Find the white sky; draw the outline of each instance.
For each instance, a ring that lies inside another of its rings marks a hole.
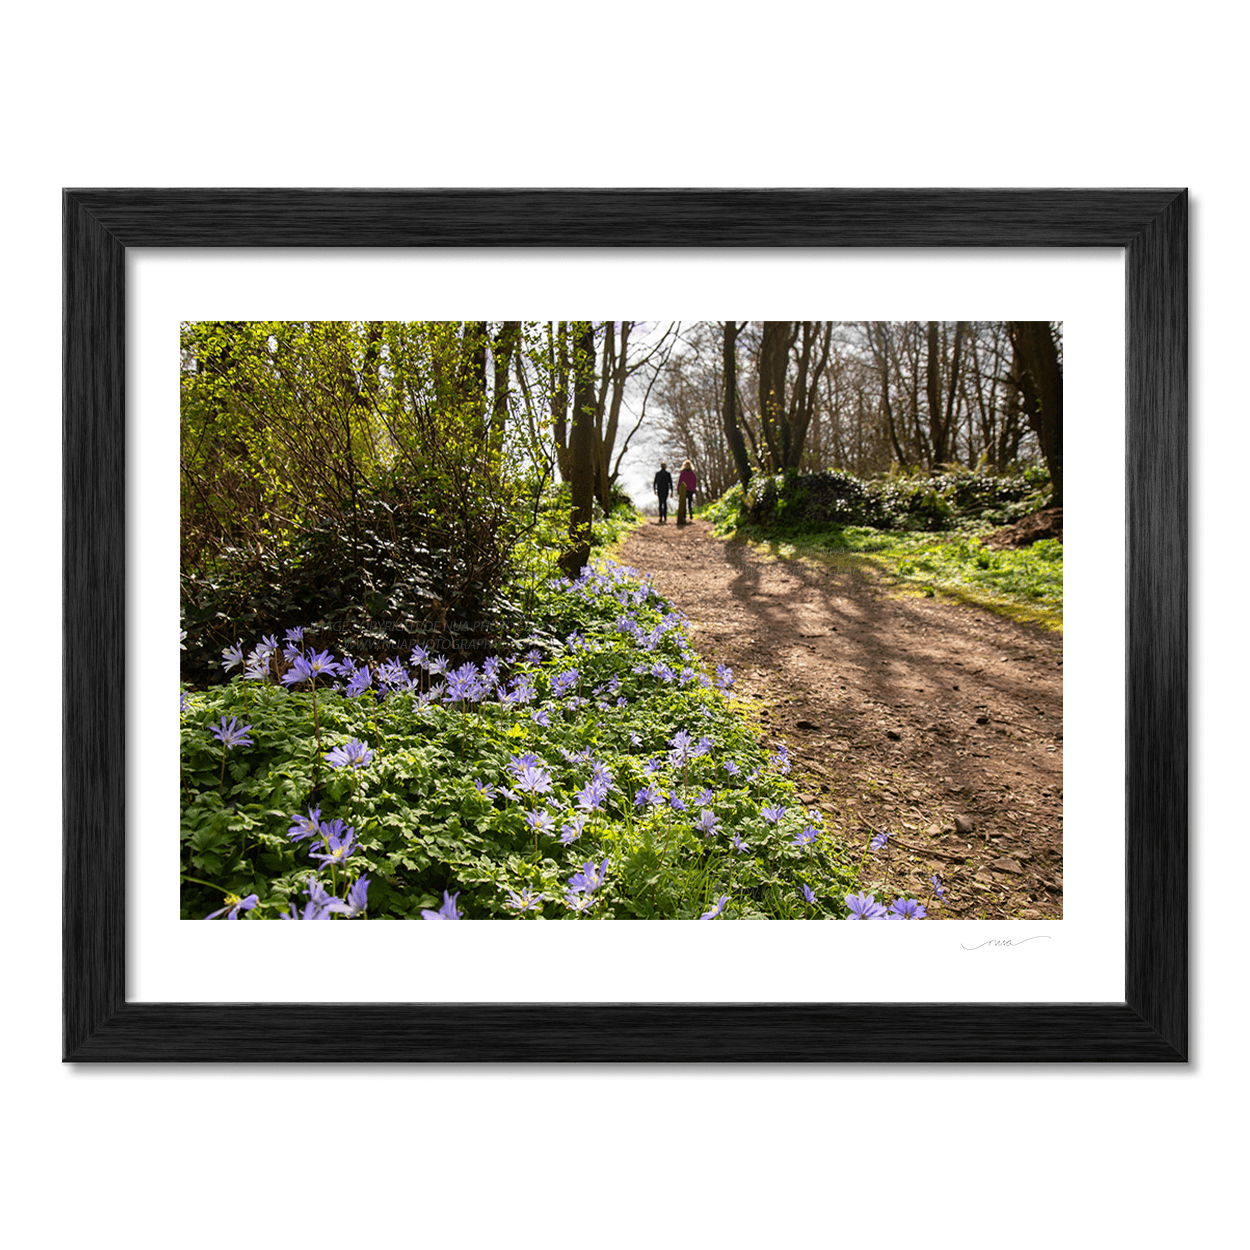
[[[676,448],[668,442],[660,427],[665,413],[653,390],[643,423],[631,440],[620,466],[619,482],[643,511],[654,507],[655,502],[651,483],[662,459],[667,461],[671,472],[675,458],[679,460]],[[680,330],[682,323],[651,321],[642,342],[649,343],[658,340],[669,325],[676,324]],[[627,403],[640,404],[644,387],[636,382],[627,393]],[[614,457],[619,454],[621,444],[632,423],[627,425],[622,417],[623,433],[619,435]],[[633,408],[636,420],[637,406]]]

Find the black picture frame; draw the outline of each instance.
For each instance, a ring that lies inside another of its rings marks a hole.
[[[108,188],[63,192],[64,670],[63,1058],[67,1061],[517,1061],[1184,1062],[1188,1054],[1187,935],[1187,192],[1173,189],[413,190]],[[130,247],[445,247],[1124,247],[1126,255],[1126,956],[1124,1000],[1117,1003],[390,1004],[136,1003],[126,1002],[125,611],[125,258]]]

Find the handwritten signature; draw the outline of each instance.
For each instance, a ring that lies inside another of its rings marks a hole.
[[[1009,939],[990,939],[975,946],[971,947],[966,946],[961,943],[962,948],[966,950],[975,950],[985,946],[1006,947],[1020,946],[1027,942],[1041,938],[1049,939],[1051,935],[1033,935],[1035,936],[1019,940]]]

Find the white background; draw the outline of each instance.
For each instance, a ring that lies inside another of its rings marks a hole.
[[[1023,11],[996,3],[831,7],[688,4],[606,9],[548,2],[470,6],[54,5],[8,18],[5,92],[8,276],[1,312],[6,355],[5,638],[11,697],[4,723],[9,889],[3,920],[8,962],[6,1230],[18,1244],[176,1246],[328,1236],[470,1245],[618,1245],[911,1239],[945,1246],[1158,1244],[1216,1236],[1240,1211],[1245,1008],[1239,861],[1244,835],[1244,629],[1220,579],[1240,578],[1244,406],[1244,103],[1239,42],[1218,6],[1059,4]],[[1189,186],[1191,191],[1193,1061],[1185,1068],[766,1068],[74,1069],[60,1064],[58,845],[60,187],[68,185]]]

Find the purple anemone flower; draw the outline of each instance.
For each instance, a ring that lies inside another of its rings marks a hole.
[[[523,768],[516,774],[517,778],[516,783],[517,789],[523,793],[532,794],[546,793],[552,791],[552,775],[547,769],[531,765]]]
[[[544,900],[545,896],[541,893],[535,893],[530,886],[525,886],[518,892],[508,889],[508,899],[505,905],[511,909],[521,913],[534,909]]]
[[[670,761],[676,764],[687,763],[692,757],[692,742],[689,733],[681,729],[670,741],[672,749],[668,753]]]
[[[323,673],[330,675],[334,675],[340,672],[341,666],[336,662],[328,651],[310,652],[308,656],[304,662],[313,675],[319,675]]]
[[[558,698],[562,697],[570,690],[577,685],[580,679],[580,675],[577,669],[571,669],[554,676],[551,680],[551,689],[553,697]]]
[[[577,805],[587,812],[598,810],[606,800],[611,784],[603,777],[595,776],[577,794]]]
[[[589,813],[583,812],[574,813],[570,821],[564,824],[561,829],[561,842],[567,845],[579,838],[583,831]]]
[[[223,714],[220,725],[211,728],[211,732],[222,744],[226,749],[232,749],[237,746],[252,745],[253,740],[245,736],[252,730],[252,725],[238,725],[236,717],[231,716],[228,723]]]
[[[310,875],[308,879],[308,889],[309,901],[305,906],[302,913],[297,911],[294,903],[290,903],[290,912],[281,914],[279,918],[285,920],[328,920],[332,910],[343,905],[341,899],[329,894],[315,877]]]
[[[256,907],[258,903],[258,896],[254,893],[245,897],[229,894],[225,894],[225,905],[221,908],[205,917],[205,919],[212,919],[225,913],[228,920],[238,920],[240,910],[250,910]]]
[[[886,914],[886,909],[875,900],[875,896],[871,894],[861,894],[846,894],[845,899],[851,913],[848,919],[868,920],[883,918]]]
[[[634,800],[635,806],[640,808],[647,804],[658,805],[662,803],[664,797],[661,791],[650,782],[637,792]]]
[[[352,885],[347,894],[345,903],[332,902],[328,910],[342,914],[349,918],[354,918],[361,914],[367,907],[367,896],[370,879],[366,877],[361,877]]]
[[[335,748],[326,754],[325,758],[329,765],[336,768],[343,767],[351,767],[358,768],[367,765],[373,757],[373,751],[362,741],[355,739],[350,739],[347,743]]]
[[[526,822],[535,833],[546,836],[550,835],[554,828],[554,821],[550,813],[545,810],[534,810],[526,813]]]
[[[289,656],[291,663],[291,668],[280,678],[283,684],[291,686],[307,681],[315,681],[319,672],[331,673],[337,671],[337,666],[330,668],[323,663],[317,668],[301,653],[296,652]]]
[[[324,840],[324,851],[310,848],[310,856],[332,866],[338,865],[348,858],[356,848],[354,827],[346,826],[340,818],[331,822],[321,824],[319,834]]]
[[[729,894],[725,894],[718,897],[712,909],[700,916],[699,920],[708,920],[720,917],[729,898]]]
[[[270,675],[270,654],[258,648],[251,653],[248,657],[244,673],[245,680],[267,680]]]
[[[455,904],[458,897],[459,891],[455,894],[449,894],[445,889],[442,904],[438,910],[422,909],[422,917],[426,920],[458,920],[462,918],[463,913],[458,911]]]
[[[292,817],[292,823],[288,829],[288,834],[292,841],[298,841],[304,838],[318,836],[320,832],[321,810],[320,807],[314,809],[310,808],[307,816],[296,815]]]
[[[367,666],[362,666],[355,670],[349,681],[345,692],[348,697],[357,697],[372,685],[372,674]]]
[[[924,919],[927,914],[924,906],[914,899],[898,898],[891,905],[890,910],[892,914],[891,918],[896,917],[906,919]]]
[[[591,861],[585,863],[582,870],[574,874],[568,882],[568,888],[570,892],[591,894],[601,886],[605,880],[608,857],[605,857],[601,865],[597,866]]]

